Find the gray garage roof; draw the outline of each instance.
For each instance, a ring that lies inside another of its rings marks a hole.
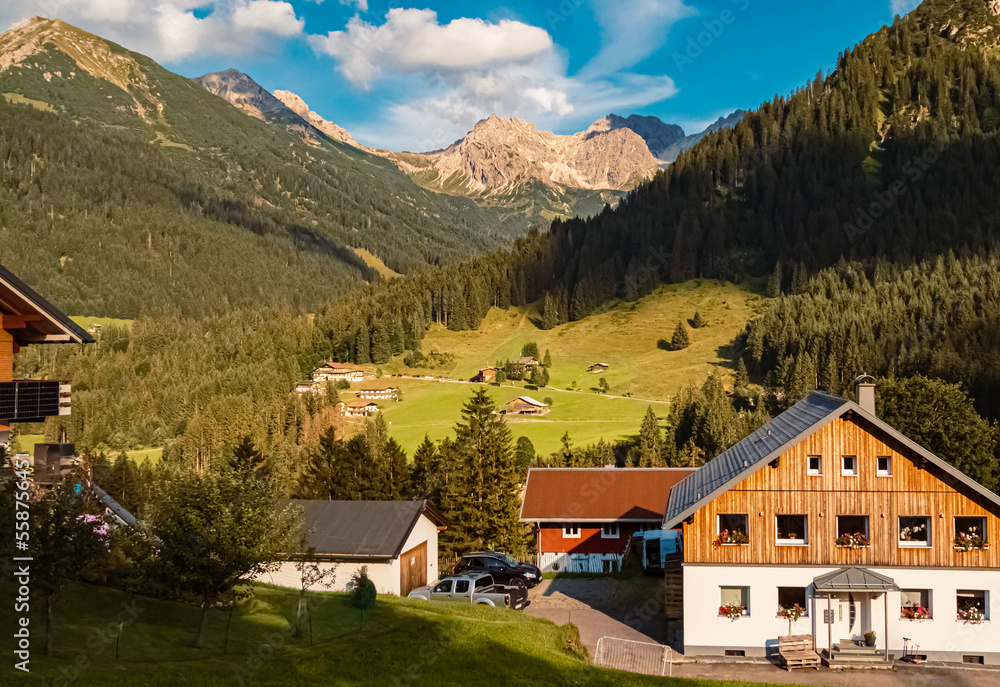
[[[870,570],[855,566],[851,566],[825,574],[814,579],[813,584],[815,591],[820,592],[851,591],[899,591],[899,587],[895,583],[893,579]]]
[[[279,505],[296,507],[302,510],[307,544],[320,556],[353,559],[391,559],[399,556],[407,539],[423,514],[440,527],[446,527],[448,523],[439,510],[427,501],[364,501],[298,500],[282,500]]]
[[[940,470],[945,481],[959,489],[974,492],[1000,507],[1000,497],[853,402],[818,391],[814,391],[756,431],[703,466],[672,488],[663,524],[665,528],[672,528],[753,473],[771,462],[813,433],[833,420],[850,412],[866,420],[879,430]]]

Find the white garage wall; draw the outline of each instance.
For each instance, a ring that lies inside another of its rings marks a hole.
[[[427,541],[427,579],[429,584],[437,579],[438,532],[434,523],[422,514],[406,541],[401,551],[408,551],[423,542]],[[379,594],[400,594],[400,559],[394,559],[390,562],[367,563],[369,576],[375,585]],[[301,589],[301,574],[292,562],[283,562],[275,572],[263,574],[255,579],[259,582],[297,589]],[[321,568],[326,569],[336,567],[335,584],[328,590],[317,587],[312,588],[313,591],[345,591],[353,573],[366,563],[320,563]]]

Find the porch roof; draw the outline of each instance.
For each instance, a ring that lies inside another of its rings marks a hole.
[[[857,591],[883,592],[888,591],[899,591],[899,587],[895,583],[893,579],[862,567],[850,566],[820,576],[814,579],[813,585],[816,592]]]

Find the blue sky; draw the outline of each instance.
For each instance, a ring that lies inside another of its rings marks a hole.
[[[913,0],[840,0],[836,2],[757,0],[510,0],[506,2],[411,2],[400,0],[4,0],[0,22],[8,25],[35,14],[60,18],[150,56],[172,70],[189,77],[233,67],[247,73],[267,89],[295,91],[321,116],[345,127],[363,144],[396,149],[425,150],[446,146],[492,112],[523,118],[557,134],[577,132],[607,113],[654,115],[693,132],[735,109],[750,109],[834,66],[837,53],[913,7]]]

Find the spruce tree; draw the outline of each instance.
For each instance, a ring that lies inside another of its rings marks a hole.
[[[696,329],[704,326],[704,322],[700,315],[700,312],[696,312],[693,317],[691,321],[691,326]]]
[[[552,364],[552,358],[551,360],[550,350],[546,349],[542,363],[545,368],[550,368]]]
[[[690,346],[690,338],[688,333],[682,322],[678,322],[677,326],[671,338],[671,346],[672,350],[680,350]]]
[[[519,550],[523,543],[522,529],[519,522],[520,482],[512,444],[512,436],[503,416],[496,412],[495,403],[484,388],[475,389],[463,408],[461,421],[456,427],[455,451],[459,459],[454,489],[449,489],[449,500],[444,505],[454,525],[446,531],[446,538],[454,549],[471,548],[500,548],[508,550]]]
[[[640,459],[639,466],[644,467],[654,467],[662,464],[662,443],[659,423],[651,406],[648,407],[640,428]]]
[[[541,329],[546,330],[552,330],[558,323],[557,300],[552,297],[549,293],[546,293],[543,306]]]
[[[742,357],[738,359],[738,360],[734,374],[734,389],[745,389],[749,384],[749,380],[746,365]]]
[[[441,489],[441,476],[438,472],[438,467],[439,458],[436,446],[425,433],[424,439],[413,454],[413,463],[410,471],[408,493],[411,498],[420,500],[427,499],[438,505]]]

